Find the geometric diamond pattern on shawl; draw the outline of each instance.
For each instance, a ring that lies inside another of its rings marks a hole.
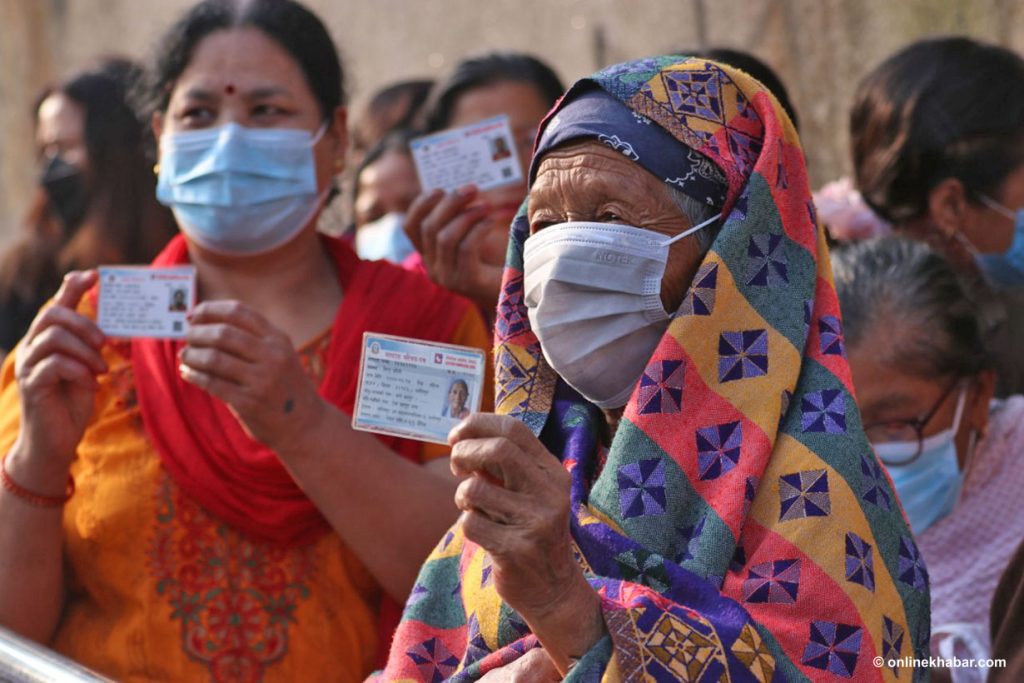
[[[459,659],[451,653],[441,640],[437,638],[432,638],[408,650],[406,654],[415,663],[420,672],[420,680],[427,681],[431,683],[440,683],[448,679],[455,671],[459,664]]]
[[[626,518],[664,514],[666,506],[664,463],[657,457],[623,465],[618,469],[617,480],[620,496],[620,507],[622,516]]]
[[[823,355],[844,355],[844,347],[841,322],[837,316],[825,315],[819,321],[820,350]]]
[[[825,389],[820,391],[808,393],[802,397],[802,417],[801,428],[804,433],[817,433],[842,434],[846,432],[846,407],[845,396],[839,389]]]
[[[643,646],[645,651],[672,675],[675,680],[697,681],[710,664],[721,657],[720,642],[715,638],[704,635],[669,612],[663,612],[647,637]]]
[[[747,278],[746,283],[751,286],[772,287],[788,284],[788,263],[782,236],[777,234],[764,233],[752,235],[748,243]]]
[[[640,379],[638,394],[639,413],[644,414],[658,413],[663,414],[672,414],[680,412],[682,400],[685,366],[681,360],[657,360],[648,365]]]
[[[505,344],[498,347],[496,360],[497,368],[496,373],[504,379],[497,388],[496,404],[500,405],[517,392],[523,392],[519,402],[524,409],[528,403],[534,377]]]
[[[696,431],[696,446],[698,453],[698,465],[699,479],[704,480],[715,479],[734,468],[740,457],[742,441],[742,431],[741,422],[735,421],[702,428]]]
[[[641,648],[635,647],[638,637],[638,631],[635,620],[635,612],[643,612],[639,610],[610,610],[604,613],[604,618],[608,631],[612,638],[616,661],[622,676],[621,681],[639,682],[644,680],[644,654]]]
[[[897,575],[900,581],[907,585],[920,591],[925,591],[928,581],[928,576],[924,561],[911,536],[901,536],[900,543]]]
[[[724,332],[720,335],[719,348],[719,381],[724,382],[767,375],[768,369],[768,335],[764,328],[744,331]]]
[[[722,100],[721,71],[717,70],[699,71],[667,71],[662,73],[661,79],[669,98],[672,112],[686,116],[692,116],[719,124],[725,124],[724,109]]]
[[[523,278],[522,274],[515,274],[506,284],[504,288],[504,294],[500,299],[495,322],[496,336],[500,339],[507,339],[525,330],[528,322],[527,316],[524,315],[525,309],[523,302]]]
[[[825,469],[811,470],[780,476],[779,492],[780,498],[780,521],[786,521],[815,516],[827,516],[831,513],[827,473]]]
[[[468,644],[467,649],[462,661],[463,664],[468,665],[476,662],[490,654],[491,650],[486,641],[481,631],[479,624],[479,620],[475,612],[470,614],[467,624],[467,638]]]
[[[870,591],[874,592],[873,547],[855,534],[851,532],[846,535],[845,543],[846,547],[845,574],[848,581],[862,585]]]
[[[864,453],[861,459],[861,469],[863,476],[861,482],[861,497],[866,501],[886,510],[890,509],[891,501],[890,496],[885,487],[885,481],[881,466],[872,453]]]
[[[839,623],[824,621],[812,621],[810,627],[810,638],[800,661],[805,665],[830,672],[838,676],[848,678],[852,677],[857,662],[863,631],[861,627]]]
[[[428,588],[417,582],[414,586],[407,601],[407,606],[413,606],[429,595],[430,592]]]
[[[882,658],[888,662],[893,659],[891,669],[896,677],[899,675],[898,661],[901,656],[904,634],[904,629],[897,623],[891,620],[887,616],[883,616],[883,635]]]
[[[732,652],[754,675],[759,682],[766,683],[772,680],[775,665],[775,661],[757,629],[748,623],[744,625],[738,638],[732,646]]]
[[[742,589],[744,602],[753,603],[769,603],[794,604],[798,595],[800,576],[800,559],[787,559],[761,563],[750,567],[748,578],[744,580]]]
[[[678,311],[679,316],[696,315],[706,316],[711,314],[714,309],[718,267],[718,263],[706,263],[700,267],[693,279],[693,283]]]
[[[662,593],[668,590],[670,580],[662,558],[658,555],[642,549],[633,549],[621,553],[615,557],[619,572],[624,580],[646,586],[657,592]]]
[[[483,560],[481,570],[481,583],[480,587],[483,588],[493,584],[493,560],[490,554],[486,553]]]
[[[697,522],[691,525],[681,526],[676,528],[677,538],[677,546],[681,550],[675,559],[676,563],[681,565],[686,562],[694,558],[699,548],[699,542],[707,519],[707,515],[700,517]]]

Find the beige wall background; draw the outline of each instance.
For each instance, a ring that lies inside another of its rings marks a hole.
[[[328,25],[345,59],[351,103],[357,108],[372,91],[397,79],[438,75],[464,55],[494,49],[528,50],[549,62],[567,83],[612,62],[692,47],[729,46],[753,52],[778,71],[797,106],[813,184],[818,185],[849,171],[846,119],[852,93],[860,77],[900,46],[926,35],[962,33],[1018,49],[1024,47],[1024,0],[306,0]],[[0,245],[17,232],[35,177],[31,107],[35,94],[46,83],[67,75],[101,54],[121,54],[144,60],[161,33],[193,0],[0,0]]]

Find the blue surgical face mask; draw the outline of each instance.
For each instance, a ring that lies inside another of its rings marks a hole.
[[[357,253],[364,260],[378,260],[382,259],[397,263],[401,263],[416,250],[404,231],[405,214],[392,212],[362,226],[357,229],[355,239]]]
[[[183,234],[203,248],[229,255],[253,255],[273,250],[294,238],[318,212],[330,190],[318,194],[313,147],[326,131],[326,122],[315,136],[304,130],[288,129],[247,128],[231,123],[217,128],[167,134],[162,137],[157,199],[172,208]]]
[[[987,254],[975,252],[975,257],[981,269],[993,285],[1006,288],[1024,286],[1024,208],[1015,212],[986,196],[981,195],[980,199],[985,204],[1014,222],[1014,232],[1012,242],[1008,250],[999,254]]]
[[[915,534],[920,534],[951,511],[959,495],[963,477],[958,463],[955,438],[960,426],[967,390],[961,389],[952,426],[948,429],[923,440],[920,454],[905,465],[886,465],[901,503]],[[916,441],[872,443],[876,453],[883,462],[899,462],[911,459],[919,446]]]

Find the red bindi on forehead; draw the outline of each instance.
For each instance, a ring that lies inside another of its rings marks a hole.
[[[225,94],[229,95],[233,95],[236,91],[234,84],[230,83],[229,83],[225,86],[224,90]]]

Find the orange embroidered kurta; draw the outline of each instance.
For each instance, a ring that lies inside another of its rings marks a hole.
[[[336,534],[327,533],[310,545],[290,548],[268,544],[232,529],[184,495],[165,470],[145,431],[137,402],[128,344],[111,342],[102,352],[111,370],[100,378],[95,411],[71,470],[78,489],[64,511],[67,605],[51,646],[64,655],[126,683],[146,681],[360,681],[372,670],[378,648],[377,611],[383,591],[360,561]],[[7,453],[17,436],[20,413],[11,353],[0,376],[0,453]],[[477,312],[468,310],[452,336],[452,343],[487,348],[491,341]],[[328,333],[301,350],[307,370],[316,381],[323,374]],[[420,453],[424,461],[446,455],[446,448],[427,444]]]

